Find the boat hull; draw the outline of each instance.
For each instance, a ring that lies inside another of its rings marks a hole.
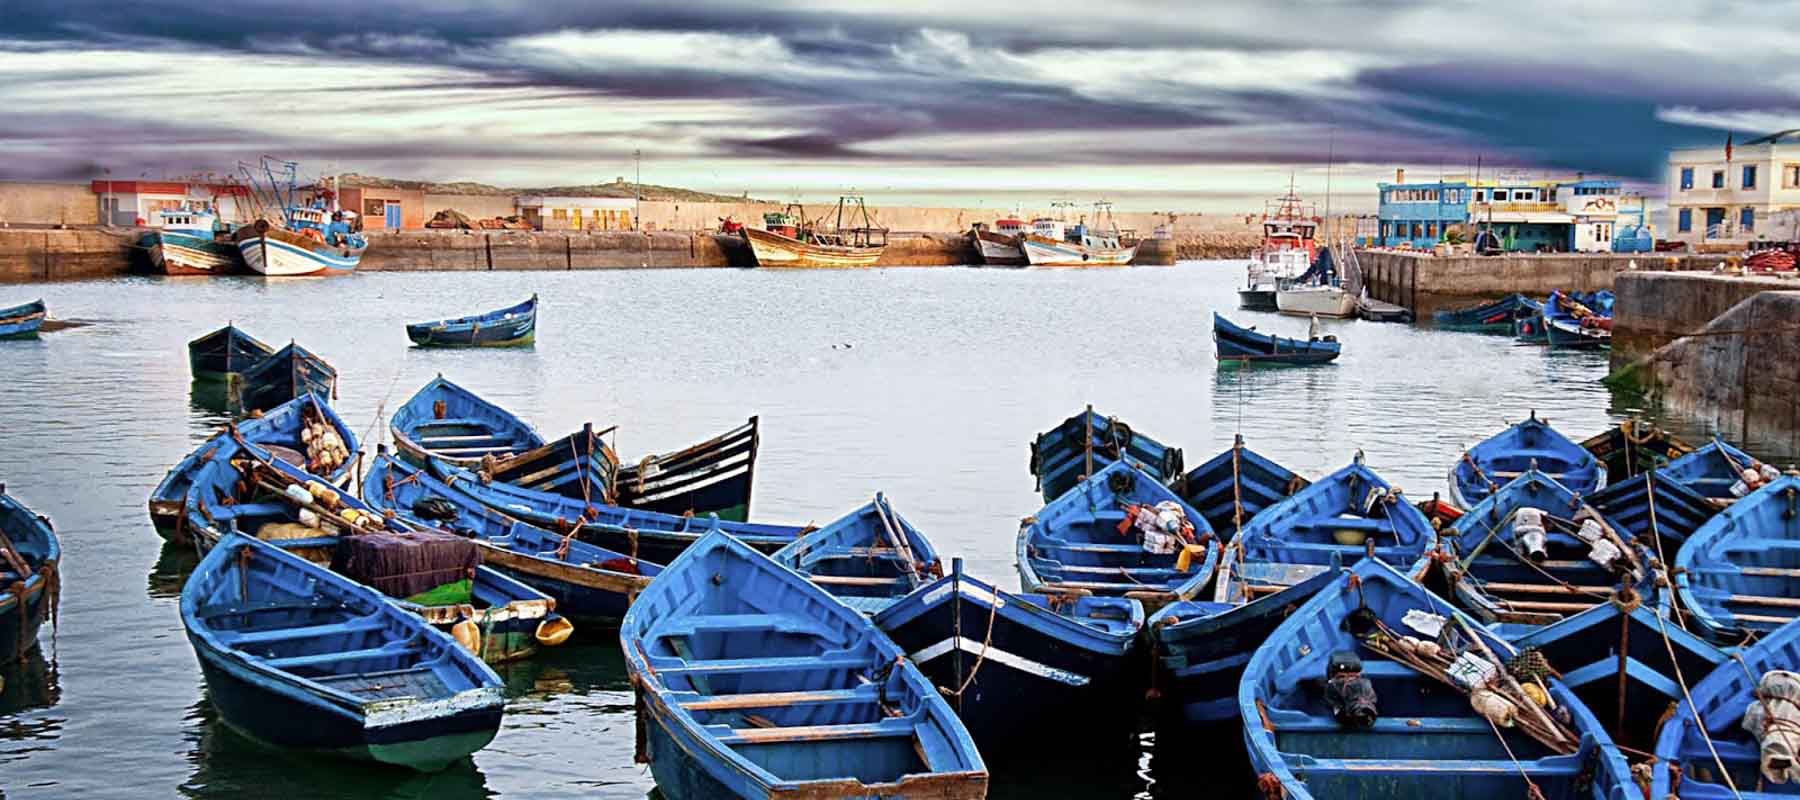
[[[1149,620],[1156,673],[1156,686],[1184,724],[1204,728],[1238,718],[1237,693],[1243,671],[1256,647],[1297,607],[1337,578],[1332,571],[1323,571],[1298,584],[1242,605],[1208,602],[1182,602],[1165,607]]]
[[[1280,290],[1276,294],[1276,301],[1279,312],[1291,315],[1348,318],[1356,315],[1356,298],[1340,288],[1334,287],[1304,287]]]
[[[818,245],[759,229],[746,227],[743,232],[759,267],[788,268],[863,268],[875,266],[885,249],[885,245],[874,247],[846,247]]]
[[[272,277],[349,274],[357,268],[365,248],[334,246],[270,225],[265,221],[259,221],[240,232],[236,245],[246,267],[253,273]]]
[[[0,667],[10,665],[20,660],[38,646],[38,631],[54,610],[59,589],[60,544],[49,522],[4,493],[4,486],[0,484],[0,527],[33,571],[27,576],[8,575],[0,586]],[[0,571],[8,571],[7,561],[0,559]]]
[[[166,275],[209,275],[226,274],[236,271],[240,262],[238,249],[232,243],[167,231],[154,231],[145,235],[144,243],[149,261],[156,270]]]
[[[478,347],[522,347],[534,344],[537,313],[537,300],[535,296],[531,300],[516,306],[473,317],[412,324],[407,325],[408,338],[417,346],[455,348]]]
[[[715,515],[722,520],[743,522],[749,519],[756,460],[760,442],[758,417],[751,417],[745,424],[719,436],[678,451],[647,457],[634,464],[622,465],[618,468],[615,489],[619,506],[669,514]]]
[[[1137,246],[1110,248],[1091,248],[1075,243],[1055,240],[1027,233],[1021,241],[1021,247],[1028,262],[1033,266],[1090,267],[1116,267],[1129,265],[1136,253]]]
[[[1515,321],[1536,314],[1538,304],[1520,294],[1515,294],[1498,301],[1469,308],[1434,312],[1433,321],[1437,327],[1453,330],[1484,333],[1515,334]]]
[[[1553,348],[1568,349],[1604,349],[1610,347],[1611,331],[1597,328],[1582,328],[1573,318],[1557,317],[1546,317],[1544,321],[1548,344]]]
[[[1180,477],[1184,468],[1184,456],[1180,448],[1169,447],[1135,430],[1122,420],[1097,414],[1090,407],[1047,431],[1040,433],[1031,443],[1030,471],[1036,478],[1043,500],[1048,503],[1082,481],[1089,467],[1089,456],[1091,451],[1092,469],[1098,470],[1118,460],[1128,460],[1165,483]]]
[[[1275,289],[1243,289],[1238,291],[1239,307],[1244,310],[1265,311],[1279,311]]]
[[[1341,354],[1341,345],[1335,341],[1317,340],[1306,341],[1263,334],[1234,324],[1215,313],[1214,318],[1214,336],[1216,357],[1221,362],[1282,364],[1295,365],[1322,364],[1335,360]]]
[[[31,339],[37,337],[42,324],[47,315],[47,309],[42,299],[8,309],[0,309],[0,339]]]
[[[1025,266],[1030,263],[1020,245],[1017,237],[1004,235],[987,231],[975,231],[972,236],[982,263],[991,266]]]

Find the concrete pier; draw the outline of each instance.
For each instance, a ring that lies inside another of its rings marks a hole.
[[[133,244],[140,232],[132,229],[91,229],[79,230],[37,229],[0,229],[0,282],[43,282],[113,276],[129,270],[134,254]]]
[[[1614,289],[1617,276],[1631,268],[1708,269],[1722,259],[1716,256],[1670,256],[1663,254],[1511,254],[1496,256],[1440,256],[1390,251],[1361,250],[1356,253],[1372,298],[1404,306],[1422,317],[1438,310],[1458,308],[1520,292],[1533,297],[1546,297],[1551,290],[1593,291]]]

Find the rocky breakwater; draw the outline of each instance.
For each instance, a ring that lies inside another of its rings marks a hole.
[[[1250,229],[1236,230],[1189,232],[1178,231],[1175,235],[1175,257],[1181,260],[1196,260],[1247,259],[1253,250],[1260,246],[1262,240],[1258,232]]]

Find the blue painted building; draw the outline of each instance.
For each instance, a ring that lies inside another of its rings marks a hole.
[[[1521,252],[1593,252],[1632,248],[1617,242],[1635,239],[1644,226],[1642,197],[1623,194],[1621,182],[1613,180],[1470,180],[1466,177],[1408,184],[1401,169],[1392,183],[1378,183],[1380,194],[1376,242],[1379,246],[1429,249],[1444,241],[1453,228],[1460,230],[1462,241],[1471,241],[1477,227],[1491,228],[1507,250]]]

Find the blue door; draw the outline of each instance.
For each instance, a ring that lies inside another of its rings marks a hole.
[[[1725,208],[1707,208],[1706,213],[1706,226],[1705,237],[1712,238],[1724,235],[1721,229],[1725,216]]]
[[[402,206],[397,203],[389,202],[384,206],[385,218],[385,227],[389,229],[398,229],[402,227]]]

